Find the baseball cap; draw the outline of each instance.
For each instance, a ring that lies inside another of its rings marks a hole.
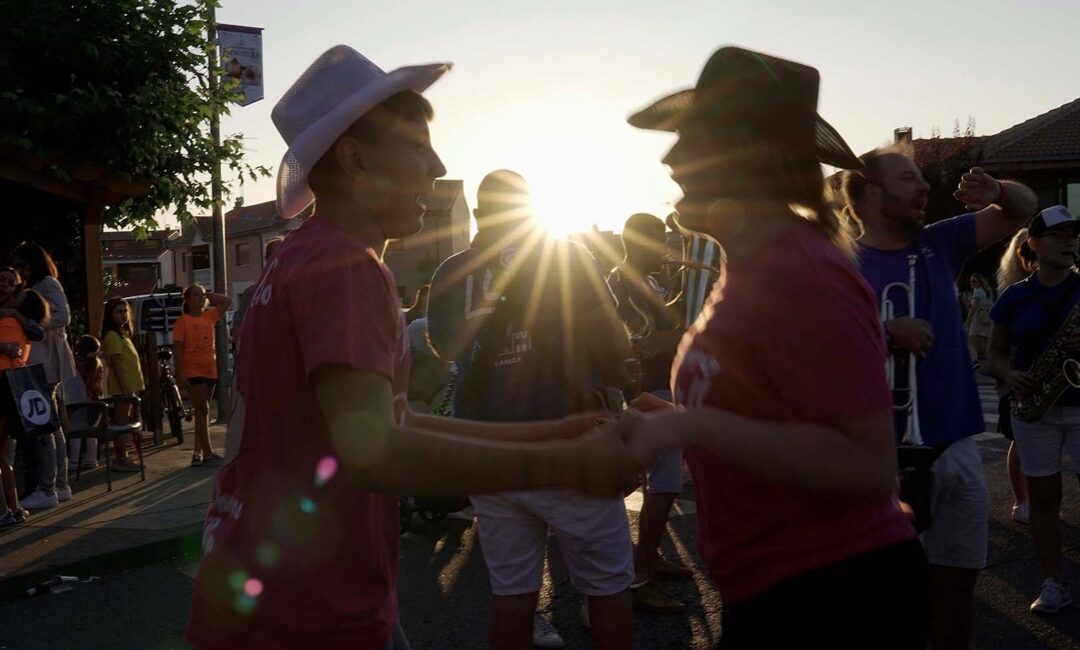
[[[1080,230],[1080,223],[1064,205],[1056,205],[1039,212],[1032,220],[1029,230],[1029,236],[1039,238],[1052,229],[1067,229]]]

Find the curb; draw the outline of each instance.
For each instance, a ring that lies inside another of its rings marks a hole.
[[[67,564],[15,575],[0,579],[0,603],[26,598],[26,590],[35,586],[57,575],[71,575],[84,579],[90,576],[105,576],[178,557],[197,559],[201,552],[201,541],[202,533],[201,524],[173,537],[90,557]]]

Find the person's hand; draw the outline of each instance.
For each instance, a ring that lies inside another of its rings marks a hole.
[[[631,408],[643,413],[654,412],[665,412],[674,411],[675,405],[651,393],[646,392],[641,394],[630,403]]]
[[[646,414],[631,410],[624,413],[617,424],[617,428],[621,437],[628,447],[630,452],[641,467],[650,467],[658,455],[666,451],[683,447],[683,440],[680,434],[680,427],[673,424],[668,412],[658,411]]]
[[[956,199],[965,205],[965,209],[972,211],[979,211],[996,202],[1001,198],[1002,191],[1001,184],[979,167],[972,167],[970,171],[962,175],[957,190],[952,194]]]
[[[904,317],[890,320],[886,322],[890,337],[892,347],[908,352],[912,352],[923,359],[932,348],[934,343],[933,327],[928,321],[920,319]]]
[[[568,462],[560,469],[569,473],[559,482],[584,493],[604,497],[624,496],[637,487],[641,481],[641,465],[623,440],[618,425],[610,423],[567,442]]]
[[[610,413],[603,411],[591,411],[580,413],[576,413],[555,421],[553,438],[560,439],[573,439],[604,425],[608,425],[614,422],[614,418]]]
[[[1034,389],[1037,385],[1036,379],[1026,372],[1013,371],[1009,373],[1007,382],[1010,392],[1015,393],[1027,393]]]

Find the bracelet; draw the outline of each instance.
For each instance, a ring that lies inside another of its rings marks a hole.
[[[1006,187],[1002,181],[998,180],[997,182],[999,187],[999,195],[995,202],[999,206],[1003,206],[1004,201],[1006,197]]]

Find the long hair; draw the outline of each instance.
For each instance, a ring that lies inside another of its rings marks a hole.
[[[134,334],[132,323],[132,314],[130,305],[127,301],[117,298],[107,300],[104,309],[101,331],[102,340],[110,331],[115,331],[119,336],[123,337],[132,338]],[[111,315],[118,305],[123,305],[128,313],[128,318],[123,326],[117,325]]]
[[[1013,237],[1001,258],[997,273],[997,286],[999,295],[1008,287],[1024,279],[1036,270],[1037,266],[1034,253],[1028,245],[1029,234],[1027,228],[1021,228]]]
[[[839,248],[851,259],[855,258],[855,242],[856,227],[846,214],[837,211],[826,189],[825,178],[814,151],[794,151],[783,139],[769,138],[756,135],[716,142],[717,146],[723,148],[728,161],[723,172],[728,175],[733,199],[758,197],[779,199],[787,202],[793,211],[809,221],[822,235]]]
[[[22,243],[16,248],[15,255],[28,265],[29,271],[29,277],[25,279],[30,286],[35,285],[46,276],[58,278],[57,267],[48,252],[41,246],[33,242],[28,241]]]

